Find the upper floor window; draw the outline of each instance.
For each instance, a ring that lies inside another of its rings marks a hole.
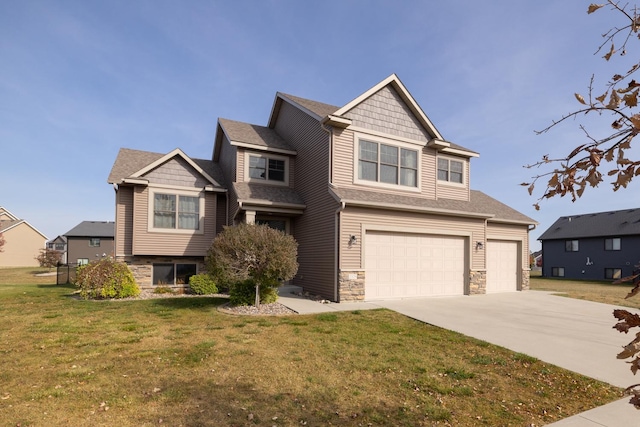
[[[579,241],[577,240],[566,240],[565,243],[565,251],[568,252],[578,252],[579,250]]]
[[[605,250],[608,251],[617,251],[621,250],[621,239],[619,238],[609,238],[605,239]]]
[[[90,238],[89,241],[89,246],[92,247],[100,247],[100,238]]]
[[[418,187],[418,151],[410,149],[376,142],[365,140],[360,140],[358,150],[358,179],[377,182],[386,184],[399,185],[410,187]]]
[[[153,228],[170,229],[195,230],[199,230],[200,218],[200,201],[199,197],[179,194],[154,193],[153,204]]]
[[[287,159],[282,157],[273,156],[255,155],[252,154],[248,156],[248,180],[259,180],[270,181],[278,183],[287,183]]]
[[[65,247],[64,243],[56,243],[55,246],[55,250],[62,251],[66,248]]]
[[[438,170],[437,172],[438,180],[461,184],[463,183],[464,169],[464,162],[446,158],[440,157],[439,156],[437,164]]]

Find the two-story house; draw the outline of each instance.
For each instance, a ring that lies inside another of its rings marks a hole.
[[[37,258],[45,247],[47,237],[41,232],[27,221],[19,218],[0,205],[0,234],[4,240],[4,244],[0,249],[0,267],[30,267],[39,265]]]
[[[528,289],[529,277],[529,228],[537,222],[481,192],[470,189],[470,162],[478,153],[445,140],[395,74],[391,76],[342,107],[330,105],[278,92],[266,127],[224,119],[218,121],[211,160],[192,159],[178,149],[166,154],[121,149],[108,180],[116,190],[116,258],[128,262],[141,286],[182,284],[188,275],[202,269],[206,250],[221,227],[242,222],[267,224],[293,235],[299,244],[298,254],[299,270],[292,282],[306,291],[336,301],[486,293]]]
[[[546,277],[552,277],[593,280],[615,280],[632,275],[640,261],[640,209],[630,209],[566,216],[558,218],[540,237],[544,258],[542,265],[542,274]]]
[[[111,221],[83,221],[77,225],[63,235],[66,240],[67,248],[66,256],[69,263],[80,265],[85,265],[92,261],[114,256],[114,235],[115,223]]]

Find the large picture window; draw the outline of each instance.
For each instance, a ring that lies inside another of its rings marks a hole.
[[[461,184],[464,182],[464,167],[463,162],[451,159],[439,157],[437,162],[438,168],[437,174],[438,180]]]
[[[399,185],[411,187],[417,187],[418,169],[418,151],[376,142],[364,140],[360,140],[358,150],[358,179],[383,183],[386,184]]]
[[[166,285],[184,285],[189,283],[189,278],[196,274],[196,264],[168,263],[153,263],[153,285],[161,286]]]
[[[159,193],[154,193],[153,221],[154,228],[193,230],[198,230],[200,221],[200,197],[175,194]]]
[[[286,163],[285,159],[281,159],[263,156],[251,155],[249,157],[249,178],[258,180],[273,181],[284,183],[286,180]]]

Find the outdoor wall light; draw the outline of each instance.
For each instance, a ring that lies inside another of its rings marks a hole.
[[[484,247],[484,243],[480,241],[477,241],[476,244],[476,250],[482,250]]]
[[[357,243],[357,237],[355,235],[351,235],[349,239],[349,244],[350,246],[356,243]]]

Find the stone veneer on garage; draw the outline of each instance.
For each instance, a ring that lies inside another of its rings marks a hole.
[[[339,302],[354,301],[363,301],[365,296],[364,288],[365,282],[365,271],[341,271],[339,274]]]

